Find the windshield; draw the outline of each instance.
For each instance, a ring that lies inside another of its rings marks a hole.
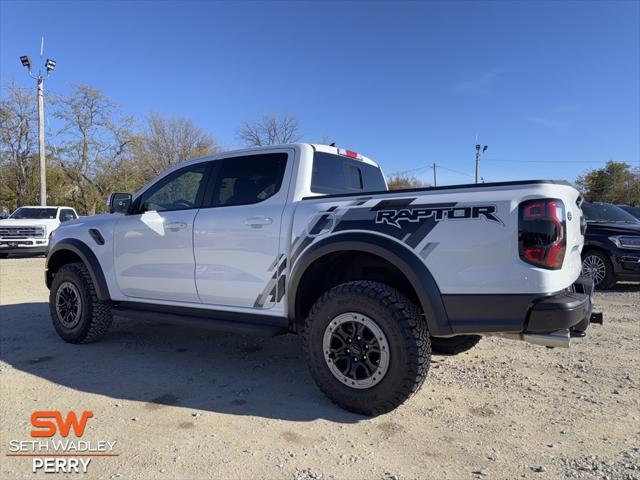
[[[595,204],[583,203],[581,207],[585,215],[587,222],[597,222],[620,223],[640,223],[637,219],[617,206],[610,204]]]
[[[9,218],[16,219],[56,219],[57,208],[18,208]]]
[[[640,206],[623,206],[619,207],[621,208],[635,217],[635,218],[640,219]]]

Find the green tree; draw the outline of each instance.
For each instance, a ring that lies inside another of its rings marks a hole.
[[[640,166],[633,168],[628,164],[620,162],[608,161],[603,168],[590,170],[585,173],[576,179],[576,186],[581,192],[587,201],[593,201],[620,204],[636,204],[640,203]]]
[[[390,175],[387,180],[387,183],[390,190],[398,190],[414,188],[420,188],[430,186],[416,177],[408,174],[404,172],[395,172]]]

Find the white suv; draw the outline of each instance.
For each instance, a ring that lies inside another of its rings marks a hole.
[[[78,215],[74,208],[61,206],[25,206],[17,209],[8,219],[0,220],[0,258],[5,258],[11,253],[30,253],[39,254],[46,253],[49,245],[49,238],[52,232],[65,222],[77,219]]]

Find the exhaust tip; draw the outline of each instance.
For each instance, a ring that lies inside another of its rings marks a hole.
[[[569,348],[571,336],[569,330],[563,330],[561,331],[554,332],[547,334],[527,334],[529,333],[522,334],[522,340],[534,344],[548,347],[561,348]]]

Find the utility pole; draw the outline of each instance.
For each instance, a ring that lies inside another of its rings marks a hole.
[[[40,181],[40,205],[47,206],[46,169],[45,146],[44,121],[44,115],[43,80],[40,74],[37,79],[38,111],[39,148]]]
[[[481,145],[477,142],[475,146],[476,150],[475,169],[475,183],[478,184],[480,179],[480,163]],[[482,149],[482,153],[483,153],[488,149],[488,145],[484,145]]]
[[[21,56],[20,59],[23,66],[28,70],[29,76],[37,81],[38,117],[39,147],[40,181],[40,205],[47,206],[46,181],[46,168],[45,145],[44,112],[44,97],[43,93],[44,87],[44,80],[48,79],[51,71],[55,70],[56,62],[48,58],[45,63],[46,72],[46,76],[43,76],[41,68],[39,68],[38,75],[34,76],[31,70],[31,59],[27,56]],[[41,43],[40,58],[42,59],[43,53],[44,39],[43,37]]]
[[[436,169],[436,165],[437,164],[433,163],[433,186],[435,187],[437,186]]]

